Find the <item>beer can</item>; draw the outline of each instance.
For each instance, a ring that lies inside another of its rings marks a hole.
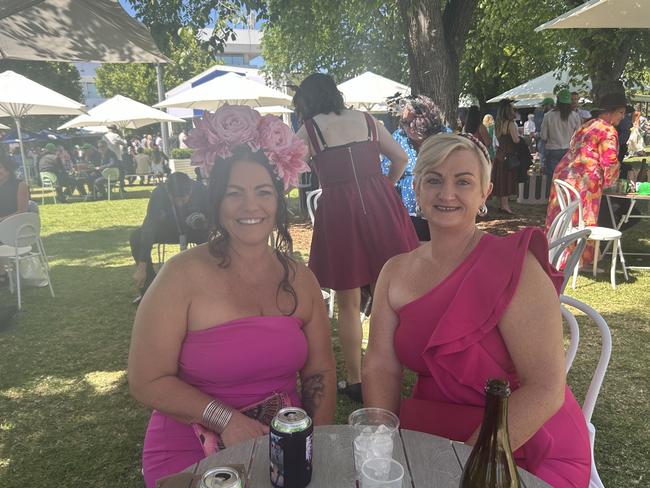
[[[232,468],[226,467],[218,467],[207,470],[203,475],[200,483],[199,488],[244,488],[238,471]]]
[[[291,407],[281,409],[271,422],[269,447],[270,463],[270,476],[272,485],[276,488],[304,488],[310,483],[312,475],[313,443],[313,427],[312,420],[303,409]]]

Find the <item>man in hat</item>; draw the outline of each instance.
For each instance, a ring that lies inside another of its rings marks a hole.
[[[38,162],[39,172],[42,173],[47,172],[56,176],[56,184],[55,188],[57,197],[61,203],[66,203],[68,195],[69,197],[76,186],[76,182],[70,177],[66,171],[63,163],[60,158],[56,155],[57,149],[54,143],[47,143],[44,148],[43,153]]]

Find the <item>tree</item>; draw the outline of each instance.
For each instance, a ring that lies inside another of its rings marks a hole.
[[[400,13],[403,20],[404,34],[408,55],[412,93],[428,95],[440,106],[448,121],[455,121],[460,91],[459,65],[465,48],[465,42],[472,20],[477,0],[399,0]]]
[[[408,82],[408,68],[397,4],[380,1],[343,0],[339,2],[304,2],[288,0],[269,0],[267,9],[269,21],[264,24],[263,55],[266,63],[263,70],[275,80],[282,80],[288,77],[297,83],[308,74],[319,71],[327,71],[338,83],[368,70],[397,81]],[[319,26],[306,32],[304,25]]]
[[[75,66],[70,63],[15,60],[0,60],[0,72],[11,70],[28,78],[76,101],[83,102],[82,92],[79,74]],[[57,127],[61,119],[59,116],[39,116],[26,118],[23,124],[24,129],[36,130]]]
[[[562,59],[563,48],[550,32],[535,33],[534,28],[562,12],[564,8],[562,1],[542,2],[535,0],[511,0],[507,2],[496,2],[489,0],[479,0],[475,14],[475,19],[467,37],[467,46],[461,62],[461,81],[464,93],[476,96],[481,106],[489,99],[532,78],[543,74],[555,68]]]
[[[105,64],[98,68],[96,81],[98,89],[102,96],[109,97],[120,94],[149,105],[153,105],[158,101],[155,66],[147,64]],[[173,87],[196,75],[215,64],[215,60],[201,45],[192,29],[188,28],[180,28],[176,39],[169,41],[167,52],[172,62],[167,65],[164,74],[164,82],[166,87]]]

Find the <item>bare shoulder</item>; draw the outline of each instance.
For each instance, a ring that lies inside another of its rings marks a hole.
[[[159,275],[166,280],[176,280],[176,283],[185,283],[188,287],[195,281],[194,279],[197,275],[205,272],[208,267],[213,268],[215,258],[209,253],[208,244],[202,244],[175,255],[165,262],[164,266],[161,267]]]
[[[411,251],[396,255],[389,259],[382,268],[380,275],[380,279],[385,280],[390,280],[390,282],[399,282],[409,275],[415,264],[421,259],[423,250],[423,245]]]
[[[302,262],[291,260],[289,265],[294,273],[294,280],[293,287],[299,289],[303,289],[313,291],[320,288],[320,285],[314,273]]]

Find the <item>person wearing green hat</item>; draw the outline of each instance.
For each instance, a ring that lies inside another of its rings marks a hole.
[[[619,175],[618,147],[618,134],[616,128],[625,116],[627,103],[625,95],[622,93],[606,94],[599,101],[599,107],[601,111],[598,116],[584,123],[571,138],[569,148],[557,166],[551,178],[566,182],[575,188],[580,195],[583,219],[585,226],[597,226],[603,188],[614,185]],[[546,226],[547,230],[561,209],[554,187],[552,185],[547,211]],[[582,255],[582,263],[585,268],[589,268],[594,259],[595,251],[594,243],[590,240]]]
[[[43,152],[38,162],[38,169],[40,173],[46,172],[54,174],[57,180],[55,188],[58,200],[62,203],[66,203],[67,199],[71,194],[77,184],[68,174],[65,169],[64,165],[60,158],[56,155],[56,145],[52,143],[47,143],[43,149]]]
[[[571,95],[569,90],[563,89],[558,92],[556,108],[546,114],[542,123],[541,138],[544,144],[545,155],[544,153],[545,173],[550,183],[554,171],[557,165],[568,149],[572,135],[580,128],[581,124],[580,116],[576,112],[572,110],[571,103]]]

